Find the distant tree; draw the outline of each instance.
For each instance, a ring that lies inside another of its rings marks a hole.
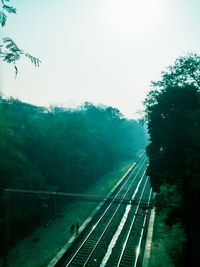
[[[38,65],[42,62],[39,59],[20,49],[12,39],[8,37],[4,37],[2,40],[2,43],[0,43],[0,58],[5,62],[13,64],[13,65],[15,69],[15,77],[17,76],[18,70],[16,63],[22,56],[24,56],[30,60],[35,66],[40,66]],[[0,5],[0,24],[2,28],[6,25],[7,17],[8,14],[16,14],[16,8],[11,5],[10,4],[11,0],[1,0]]]
[[[69,192],[83,192],[86,188],[94,183],[103,175],[114,168],[114,166],[122,161],[132,158],[132,154],[126,150],[129,147],[136,148],[143,134],[142,127],[135,122],[126,120],[117,109],[105,106],[97,106],[88,103],[83,107],[75,110],[59,107],[43,108],[24,103],[16,99],[11,98],[7,99],[0,95],[0,193],[0,204],[2,203],[3,195],[3,190],[8,187],[13,188],[39,190],[47,190]],[[24,202],[17,198],[12,207],[12,223],[15,225],[13,235],[13,240],[18,240],[28,234],[40,224],[40,215],[35,205],[32,200],[26,202],[26,208],[24,208]],[[3,229],[1,224],[4,214],[0,210],[0,242]]]

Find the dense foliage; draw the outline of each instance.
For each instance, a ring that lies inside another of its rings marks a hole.
[[[7,99],[0,97],[0,141],[0,202],[3,198],[3,189],[10,188],[72,192],[82,192],[91,184],[97,180],[122,160],[127,160],[131,155],[132,149],[144,148],[145,144],[145,135],[143,127],[135,121],[125,119],[117,109],[110,107],[98,106],[88,103],[77,109],[72,110],[58,107],[48,109],[34,106],[29,104],[23,103],[15,99]],[[15,225],[14,240],[19,237],[28,233],[40,223],[40,218],[36,216],[37,210],[34,212],[33,207],[33,203],[27,200],[25,208],[24,202],[19,198],[12,202],[12,219]],[[1,223],[3,223],[3,214],[1,214]]]
[[[185,261],[180,261],[174,266],[196,266],[195,263],[198,258],[199,251],[200,234],[199,227],[200,221],[197,215],[197,204],[200,200],[200,168],[199,161],[200,157],[199,153],[200,149],[200,89],[199,85],[200,77],[200,57],[195,54],[191,54],[177,59],[174,66],[169,67],[167,72],[163,72],[161,81],[153,83],[154,88],[149,94],[146,100],[146,115],[148,122],[148,129],[150,137],[150,142],[147,148],[147,153],[149,157],[149,162],[148,173],[150,176],[152,185],[155,191],[159,192],[157,202],[161,210],[167,207],[168,211],[166,219],[166,223],[172,226],[178,223],[184,227],[186,235],[186,242],[183,246]],[[165,185],[165,194],[159,190]]]

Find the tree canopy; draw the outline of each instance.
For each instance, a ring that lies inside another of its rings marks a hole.
[[[166,184],[165,191],[168,188],[173,188],[170,194],[171,196],[167,205],[171,205],[168,211],[168,216],[167,221],[170,225],[174,225],[178,221],[184,226],[187,239],[185,255],[186,258],[184,266],[193,266],[198,257],[199,250],[198,241],[200,237],[200,232],[197,226],[200,222],[196,215],[196,203],[200,201],[199,197],[200,193],[200,169],[199,165],[200,137],[200,122],[199,118],[200,112],[200,56],[196,54],[190,54],[178,58],[173,66],[168,67],[167,71],[163,72],[161,81],[152,82],[153,88],[149,93],[145,101],[146,113],[146,118],[148,122],[148,130],[150,137],[150,142],[147,148],[147,153],[149,157],[149,165],[147,171],[150,177],[153,188],[157,193]],[[158,194],[160,200],[163,198]],[[178,266],[182,266],[180,262]]]
[[[167,70],[162,72],[161,75],[161,79],[160,81],[152,82],[153,87],[164,88],[165,88],[169,86],[177,86],[181,87],[186,85],[193,85],[199,88],[200,86],[200,56],[196,53],[190,53],[185,56],[178,57],[175,61],[174,65],[168,67]]]
[[[69,109],[61,107],[54,107],[48,108],[38,107],[25,103],[13,98],[7,99],[0,96],[0,155],[0,206],[3,200],[3,189],[8,188],[37,190],[58,191],[76,193],[82,193],[92,184],[99,180],[98,179],[116,166],[122,161],[130,160],[133,156],[132,149],[137,149],[144,148],[146,143],[144,128],[135,121],[125,119],[118,109],[105,106],[96,106],[90,103],[86,103],[82,107],[75,109]],[[30,202],[26,202],[26,210],[22,200],[18,199],[13,203],[12,214],[12,221],[15,226],[15,231],[12,236],[14,241],[18,240],[40,225],[40,213],[38,213],[38,203]],[[2,224],[4,215],[0,211],[0,228],[3,232]]]

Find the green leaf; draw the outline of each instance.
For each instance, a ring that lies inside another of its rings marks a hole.
[[[3,9],[7,11],[9,13],[15,13],[16,15],[16,8],[12,6],[9,6],[4,4],[3,7]]]
[[[20,54],[12,53],[5,53],[5,55],[3,59],[5,62],[9,63],[13,63],[20,59]]]
[[[0,23],[2,27],[4,27],[6,23],[7,18],[6,14],[2,11],[0,11]]]
[[[20,50],[13,40],[10,38],[7,37],[3,38],[3,42],[7,45],[5,47],[9,50],[14,53],[22,53],[22,50]]]
[[[31,61],[35,66],[39,67],[39,66],[41,62],[39,59],[27,53],[24,55],[31,60]]]

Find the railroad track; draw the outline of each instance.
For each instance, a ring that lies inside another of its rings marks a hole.
[[[85,229],[77,238],[73,244],[59,261],[56,265],[56,267],[100,266],[120,266],[137,267],[139,255],[139,250],[141,246],[146,224],[148,220],[148,213],[142,204],[144,202],[149,206],[152,196],[149,181],[145,174],[146,170],[147,159],[145,155],[143,155],[133,169],[131,170],[112,194],[111,200],[105,202],[104,204]],[[134,201],[138,204],[131,205],[132,201],[128,204],[124,204],[124,199],[129,199]]]

